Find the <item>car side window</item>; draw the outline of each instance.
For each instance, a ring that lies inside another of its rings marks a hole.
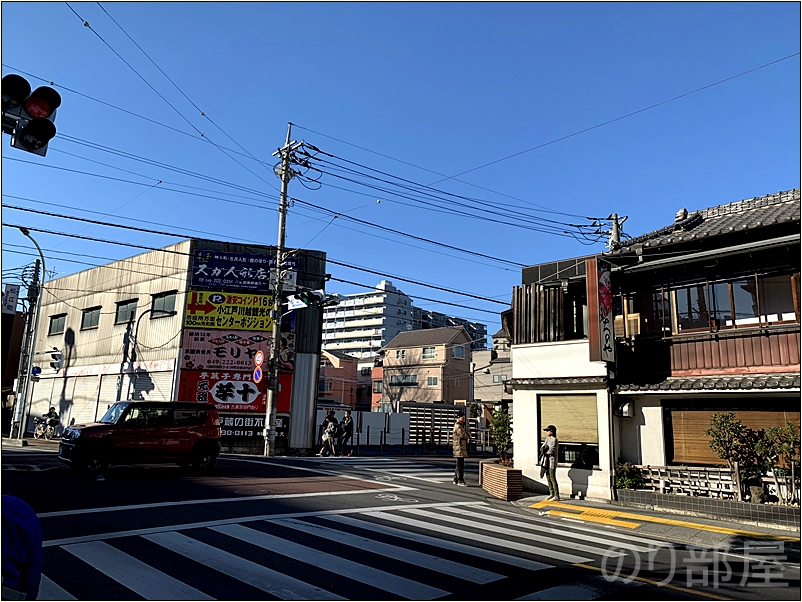
[[[141,427],[147,425],[147,408],[141,407],[132,407],[129,411],[123,423],[124,427]]]
[[[173,417],[171,409],[163,408],[148,408],[148,426],[155,426],[168,427],[173,425]]]
[[[176,409],[174,412],[174,421],[176,426],[196,426],[205,424],[206,420],[206,410],[182,409]]]

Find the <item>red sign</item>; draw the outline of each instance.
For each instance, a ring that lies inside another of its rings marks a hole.
[[[255,383],[257,383],[261,382],[262,378],[262,371],[261,367],[257,366],[254,370],[253,375],[253,379]]]
[[[220,411],[233,411],[264,412],[266,404],[267,382],[254,383],[252,371],[180,370],[178,401],[206,402],[215,404]],[[277,412],[289,412],[292,375],[282,373],[279,377],[280,391],[277,397]]]
[[[254,364],[256,367],[260,367],[263,363],[264,359],[264,353],[261,351],[257,351],[255,355],[254,356]]]
[[[272,337],[269,332],[247,331],[229,331],[205,329],[186,328],[183,336],[182,357],[182,369],[217,371],[250,371],[258,354],[262,354],[263,358],[269,358],[272,344]]]

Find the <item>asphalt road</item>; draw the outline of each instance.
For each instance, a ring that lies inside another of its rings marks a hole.
[[[3,492],[25,499],[39,515],[45,538],[43,581],[39,599],[389,599],[511,600],[516,599],[762,599],[799,599],[799,573],[779,563],[761,571],[741,558],[636,535],[602,525],[550,518],[490,497],[478,485],[476,459],[466,462],[466,488],[452,485],[453,460],[444,457],[268,458],[224,455],[209,474],[169,465],[114,467],[101,476],[73,472],[59,464],[53,450],[3,448]],[[759,587],[760,575],[769,572],[768,587]]]

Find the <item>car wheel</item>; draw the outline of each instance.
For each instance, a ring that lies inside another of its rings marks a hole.
[[[109,464],[108,460],[104,459],[104,457],[98,454],[96,454],[89,457],[85,463],[85,467],[89,472],[96,473],[104,472],[108,468]]]
[[[202,452],[194,458],[192,462],[192,466],[197,469],[204,470],[210,470],[215,466],[217,458],[216,454],[209,452]]]

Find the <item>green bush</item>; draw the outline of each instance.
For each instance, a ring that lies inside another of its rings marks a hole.
[[[620,489],[641,489],[644,485],[641,470],[629,462],[617,464],[615,468],[615,488]]]
[[[493,412],[492,418],[490,426],[493,442],[496,446],[499,454],[502,460],[506,460],[508,450],[512,444],[512,433],[510,416],[505,409],[501,408]]]

